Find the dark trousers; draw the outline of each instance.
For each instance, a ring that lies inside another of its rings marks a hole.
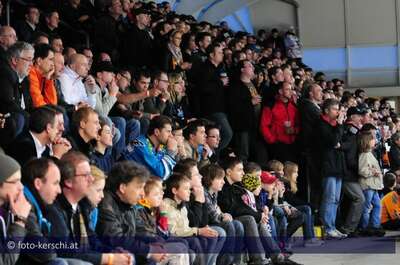
[[[349,201],[349,206],[342,229],[347,233],[350,233],[355,231],[360,221],[365,201],[365,198],[363,192],[359,183],[357,182],[343,181],[342,187],[343,193]]]

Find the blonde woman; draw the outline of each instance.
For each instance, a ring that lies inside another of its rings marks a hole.
[[[283,173],[283,178],[285,185],[285,190],[283,198],[285,201],[302,213],[304,218],[303,227],[304,245],[309,247],[314,246],[320,246],[325,242],[319,240],[315,237],[314,228],[314,219],[312,211],[309,205],[305,204],[299,197],[295,196],[298,191],[297,183],[298,171],[298,164],[288,161],[284,163]]]
[[[169,81],[168,93],[170,94],[170,100],[167,101],[167,105],[164,111],[164,115],[170,116],[174,120],[178,122],[182,125],[186,124],[186,121],[192,117],[189,111],[189,104],[188,99],[186,95],[186,91],[185,82],[181,73],[170,73],[168,77]]]

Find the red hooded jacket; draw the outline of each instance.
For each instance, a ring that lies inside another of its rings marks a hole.
[[[300,129],[300,125],[299,114],[296,106],[292,99],[285,103],[279,98],[277,98],[274,105],[271,107],[266,105],[263,109],[261,119],[260,130],[265,140],[268,144],[272,144],[280,142],[286,144],[291,144],[295,142],[296,138],[299,133]],[[285,122],[290,120],[291,126],[294,130],[294,134],[287,134],[285,128]]]

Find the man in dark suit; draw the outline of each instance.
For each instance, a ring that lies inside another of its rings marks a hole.
[[[25,42],[18,42],[7,49],[6,57],[6,61],[0,65],[0,85],[2,93],[0,95],[0,113],[4,114],[9,113],[11,114],[11,119],[13,119],[16,125],[16,130],[15,135],[20,134],[26,125],[26,121],[28,117],[27,111],[32,107],[31,99],[29,89],[23,89],[23,87],[28,81],[25,77],[28,75],[29,69],[32,64],[34,49],[31,45]]]
[[[8,153],[18,161],[22,165],[23,165],[32,158],[51,157],[58,159],[69,150],[71,146],[68,141],[60,136],[60,130],[58,124],[57,111],[53,108],[47,106],[43,106],[35,110],[30,117],[29,131],[22,133],[9,148]]]
[[[320,120],[321,110],[319,106],[322,101],[322,88],[317,84],[312,84],[304,89],[304,97],[300,101],[298,107],[300,115],[301,126],[300,137],[301,150],[304,150],[303,156],[305,169],[300,172],[306,172],[307,176],[303,178],[299,178],[299,186],[303,194],[308,194],[304,199],[311,200],[310,202],[314,209],[318,209],[320,198],[319,199],[320,192],[315,192],[320,190],[320,176],[317,162],[312,162],[320,155],[315,148],[316,131],[315,129]]]
[[[15,27],[17,34],[19,40],[22,41],[28,42],[32,42],[35,33],[36,33],[40,15],[39,11],[36,7],[32,6],[30,6],[26,8],[25,15],[25,20],[16,22]]]

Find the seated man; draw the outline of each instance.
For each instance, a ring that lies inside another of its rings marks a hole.
[[[73,150],[79,151],[86,155],[86,156],[91,157],[93,152],[96,145],[96,140],[100,126],[98,114],[90,107],[82,107],[73,114],[72,120],[74,127],[69,138]]]
[[[51,223],[43,216],[52,206],[58,194],[61,194],[60,181],[60,172],[57,165],[51,160],[44,158],[30,160],[22,169],[22,177],[24,185],[24,194],[32,206],[32,209],[28,217],[27,228],[27,242],[38,243],[44,243],[51,241],[49,238],[51,231]],[[50,250],[42,253],[24,253],[20,256],[19,261],[20,264],[35,264],[37,263],[51,265],[63,265],[67,263],[67,261],[61,258],[58,258],[56,253]],[[68,263],[76,265],[80,264],[84,265],[84,262],[77,260],[68,260]]]
[[[210,163],[208,154],[212,152],[211,151],[206,143],[206,137],[207,137],[205,128],[205,124],[203,120],[196,120],[189,122],[183,133],[185,138],[184,144],[187,157],[185,158],[190,158],[196,160],[199,164],[199,168],[200,168]]]
[[[5,247],[7,242],[13,242],[6,239],[12,239],[17,246],[23,241],[26,234],[26,228],[27,218],[31,209],[31,206],[23,194],[23,187],[21,183],[21,176],[20,165],[12,158],[6,155],[0,153],[0,209],[2,212],[0,219],[3,225],[1,226],[0,231],[2,234],[0,244]],[[19,256],[19,248],[11,249],[3,248],[3,249],[0,255],[0,264],[15,264]]]
[[[46,217],[52,224],[51,235],[56,238],[66,239],[71,241],[77,245],[79,249],[73,251],[57,253],[62,257],[81,259],[94,265],[111,264],[131,265],[133,260],[132,255],[126,252],[120,253],[109,253],[108,247],[106,254],[98,251],[106,249],[97,239],[95,232],[89,226],[90,216],[90,210],[88,206],[90,204],[85,197],[88,195],[90,186],[94,180],[91,171],[88,158],[81,153],[72,151],[64,155],[59,165],[61,176],[62,193],[57,198],[53,209],[49,211]]]
[[[56,109],[46,106],[37,109],[30,115],[29,131],[18,136],[11,146],[9,148],[8,153],[13,157],[21,164],[23,165],[32,158],[53,157],[59,160],[71,147],[69,141],[61,137],[63,129],[59,127],[60,123],[58,119]]]
[[[57,105],[57,92],[53,80],[51,79],[55,70],[54,57],[54,53],[52,49],[49,45],[45,44],[35,45],[34,61],[33,65],[30,70],[28,78],[29,78],[29,90],[32,98],[32,102],[34,107],[39,107],[48,104]]]
[[[132,160],[145,166],[154,175],[164,179],[168,178],[171,173],[173,168],[176,164],[175,159],[177,152],[177,142],[172,135],[172,121],[166,116],[158,116],[151,120],[147,135],[142,135],[134,141],[128,144],[128,145],[121,155],[123,160]]]
[[[110,245],[113,247],[123,247],[137,254],[139,261],[148,259],[151,261],[160,262],[167,258],[166,254],[163,250],[163,246],[156,243],[150,244],[136,238],[136,229],[137,209],[134,207],[144,194],[144,186],[149,176],[149,172],[142,166],[130,161],[125,161],[116,164],[111,171],[108,185],[109,189],[105,194],[105,196],[99,206],[99,216],[96,231],[104,237],[110,238]]]
[[[67,60],[67,65],[64,70],[59,79],[61,85],[61,89],[65,100],[68,104],[72,104],[78,107],[81,105],[86,105],[90,106],[94,108],[96,104],[96,98],[95,81],[93,77],[87,74],[89,70],[88,59],[82,54],[72,54]]]

